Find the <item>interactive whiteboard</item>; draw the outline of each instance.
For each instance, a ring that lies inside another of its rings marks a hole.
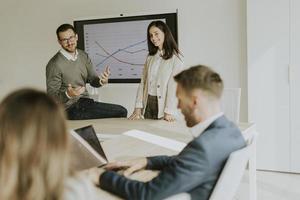
[[[140,82],[145,61],[148,54],[147,35],[147,26],[154,20],[160,20],[167,23],[176,41],[177,41],[177,13],[169,13],[167,14],[151,15],[127,17],[88,20],[74,21],[74,25],[79,37],[78,44],[78,48],[83,49],[88,54],[91,59],[97,73],[100,74],[104,69],[106,65],[110,66],[111,74],[109,82],[114,83],[135,83]]]

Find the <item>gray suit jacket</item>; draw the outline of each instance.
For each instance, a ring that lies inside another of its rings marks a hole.
[[[189,143],[187,145],[177,156],[167,157],[169,156],[163,156],[149,157],[148,160],[147,169],[160,170],[159,175],[150,181],[145,183],[128,179],[112,171],[108,171],[102,174],[100,178],[100,187],[126,199],[138,199],[136,200],[151,199],[156,200],[165,198],[172,195],[183,192],[186,192],[190,194],[192,199],[207,200],[211,193],[221,171],[230,153],[243,147],[246,145],[245,141],[238,128],[224,116],[221,116],[212,123],[204,132]]]

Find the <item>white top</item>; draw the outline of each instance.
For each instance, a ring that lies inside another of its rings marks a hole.
[[[87,179],[81,176],[75,176],[77,177],[72,177],[68,178],[65,184],[64,200],[83,200],[81,199],[88,200],[98,200],[96,192],[97,188]]]
[[[152,65],[150,66],[149,67],[149,73],[148,71],[149,76],[148,83],[149,87],[148,90],[148,94],[152,96],[157,96],[157,81],[158,77],[157,75],[160,64],[163,58],[159,55],[161,55],[161,51],[157,51],[157,52],[154,56],[154,60]]]
[[[221,113],[216,114],[202,122],[199,123],[189,129],[190,132],[194,138],[195,138],[202,134],[205,129],[214,121],[218,118],[222,116],[223,115],[225,114],[223,112],[219,112]]]
[[[68,52],[64,49],[60,49],[60,53],[66,58],[69,60],[76,61],[78,56],[78,52],[76,48],[75,56],[74,56]]]
[[[177,112],[176,84],[176,82],[172,77],[184,69],[184,67],[181,56],[174,54],[171,58],[166,60],[161,58],[156,76],[156,94],[158,101],[158,118],[162,118],[164,115],[164,113],[170,114],[176,116]],[[137,91],[136,101],[135,108],[143,108],[143,114],[145,110],[149,93],[149,81],[150,77],[149,70],[150,66],[154,66],[154,64],[157,59],[156,55],[151,56],[149,55],[146,60],[146,62],[143,71],[143,75]]]

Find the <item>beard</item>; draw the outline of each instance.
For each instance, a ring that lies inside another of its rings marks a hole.
[[[186,124],[187,127],[193,127],[196,123],[197,125],[197,123],[192,114],[192,111],[188,112],[183,112],[181,113],[185,116],[184,117]]]
[[[188,126],[189,128],[194,126],[195,124],[193,120],[185,118],[187,128]]]
[[[69,45],[65,47],[64,46],[64,50],[65,50],[70,53],[74,53],[76,50],[76,44],[71,44]]]

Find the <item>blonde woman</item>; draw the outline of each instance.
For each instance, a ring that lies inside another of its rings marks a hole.
[[[69,140],[66,128],[65,115],[63,108],[43,92],[30,89],[24,89],[13,92],[0,103],[0,200],[50,200],[73,199],[94,199],[93,189],[90,183],[79,177],[67,178],[70,174],[69,169],[69,157],[68,150]]]

